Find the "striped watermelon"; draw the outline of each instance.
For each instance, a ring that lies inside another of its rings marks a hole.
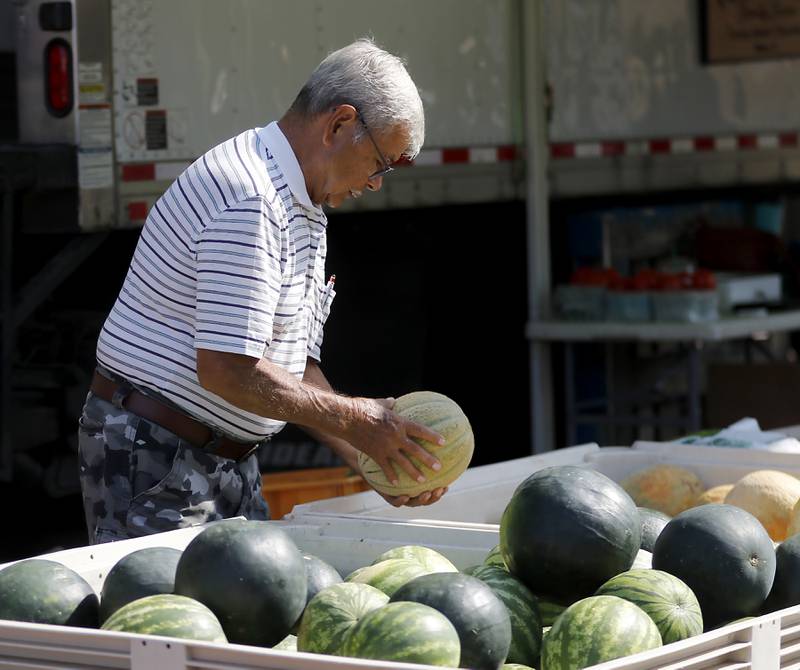
[[[425,546],[413,545],[407,545],[393,548],[380,555],[373,563],[373,565],[385,560],[394,559],[406,559],[414,561],[418,563],[429,572],[458,572],[457,568],[444,556],[438,552]]]
[[[450,667],[458,667],[461,653],[458,634],[452,623],[442,614],[429,606],[414,602],[394,602],[367,613],[348,633],[344,642],[344,655],[358,658],[423,664]]]
[[[208,607],[189,597],[170,594],[157,594],[132,601],[119,609],[106,620],[101,627],[104,630],[182,638],[215,642],[228,642],[218,619]]]
[[[308,604],[301,619],[297,639],[297,650],[306,652],[335,655],[342,655],[342,644],[347,633],[365,614],[388,603],[389,597],[378,589],[366,584],[345,582],[328,587],[319,592]]]
[[[557,618],[549,632],[545,635],[542,647],[541,670],[576,670],[662,646],[662,642],[658,629],[650,617],[634,604],[615,596],[590,596],[571,605]]]
[[[504,604],[509,614],[512,634],[511,643],[506,660],[510,663],[532,665],[538,662],[541,649],[542,624],[536,597],[521,581],[502,568],[492,565],[485,565],[472,575],[487,584]]]
[[[563,604],[541,596],[536,596],[540,616],[543,627],[550,627],[559,615],[566,610],[569,604]]]
[[[499,544],[491,549],[483,561],[484,565],[493,565],[501,568],[506,570],[508,569],[500,551],[500,546]]]
[[[664,571],[649,569],[632,569],[610,579],[597,590],[596,595],[616,596],[631,602],[639,607],[651,617],[658,628],[664,644],[682,640],[703,632],[703,622],[700,606],[694,593],[682,580]]]
[[[382,561],[372,565],[360,568],[351,573],[345,578],[345,582],[351,582],[368,584],[384,592],[387,596],[391,597],[397,589],[406,583],[424,574],[430,574],[431,571],[424,568],[418,562],[402,558],[395,558]]]

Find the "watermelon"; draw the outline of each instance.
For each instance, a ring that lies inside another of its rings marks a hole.
[[[800,580],[798,576],[800,572],[800,535],[794,535],[781,543],[776,549],[776,570],[774,582],[768,597],[764,604],[762,611],[766,613],[800,604]]]
[[[542,594],[557,600],[573,602],[579,598],[590,595],[609,578],[630,568],[640,547],[641,525],[636,506],[628,494],[614,481],[597,471],[577,466],[552,466],[536,472],[523,481],[514,492],[502,516],[500,527],[500,545],[503,558],[510,572],[518,577],[536,594]]]
[[[671,518],[667,515],[660,511],[644,507],[638,507],[637,509],[641,522],[641,549],[652,552],[656,539]]]
[[[306,652],[335,655],[342,655],[342,645],[347,633],[367,613],[389,603],[389,597],[381,591],[366,584],[345,582],[333,585],[319,592],[307,605],[300,622],[297,639],[297,650]]]
[[[294,634],[289,634],[283,640],[272,647],[274,650],[294,652],[298,651],[297,644],[297,638]]]
[[[651,618],[633,603],[614,596],[592,596],[574,603],[559,616],[543,640],[540,670],[576,670],[659,647],[663,644],[657,627]]]
[[[325,588],[334,584],[341,583],[343,580],[338,571],[331,565],[314,555],[303,552],[302,555],[304,563],[307,580],[307,585],[306,604],[312,600],[315,595]]]
[[[428,572],[458,572],[457,568],[444,556],[434,550],[427,547],[415,545],[406,545],[393,548],[380,555],[373,563],[373,565],[382,561],[397,558],[412,560],[420,564]]]
[[[775,575],[776,557],[772,542],[763,526],[753,515],[737,507],[725,504],[711,503],[684,511],[670,521],[659,536],[653,551],[653,568],[671,573],[687,584],[699,601],[706,631],[731,620],[758,613],[771,589]]]
[[[368,584],[380,590],[390,597],[394,594],[396,590],[409,581],[430,572],[415,561],[401,558],[395,558],[382,561],[373,565],[362,567],[349,574],[344,581]]]
[[[485,567],[484,563],[475,565],[469,566],[461,570],[462,573],[467,575],[474,576],[475,572]]]
[[[503,559],[501,551],[500,545],[498,544],[489,551],[483,562],[486,565],[494,565],[503,569],[507,569],[506,563]]]
[[[560,603],[537,595],[537,600],[538,608],[543,628],[547,628],[551,626],[557,617],[566,610],[571,603]]]
[[[645,569],[633,569],[612,578],[599,588],[596,595],[616,596],[635,604],[651,617],[659,630],[663,643],[667,644],[694,636],[703,632],[703,622],[700,606],[695,595],[687,585],[678,578],[670,574],[659,570]]]
[[[414,497],[425,491],[447,486],[457,479],[469,465],[474,449],[474,439],[473,432],[467,417],[455,402],[442,394],[426,391],[419,391],[400,396],[396,400],[392,410],[404,418],[426,426],[440,434],[445,440],[444,446],[432,445],[421,439],[412,438],[435,456],[442,466],[439,471],[433,471],[413,456],[407,456],[427,479],[419,483],[400,467],[395,468],[398,480],[396,485],[389,481],[378,463],[364,452],[358,452],[358,464],[365,479],[376,491],[393,496],[406,495]]]
[[[121,607],[112,614],[102,625],[103,630],[181,638],[215,642],[228,642],[218,619],[209,608],[194,599],[183,596],[170,594],[156,594],[135,600]]]
[[[432,608],[415,602],[393,602],[367,613],[349,632],[344,641],[343,655],[357,658],[412,663],[450,667],[457,667],[461,653],[458,635],[453,625],[444,615]]]
[[[229,520],[211,525],[194,537],[184,550],[176,570],[175,593],[196,599],[210,608],[218,618],[230,642],[271,647],[287,636],[305,608],[307,592],[306,568],[300,552],[287,534],[270,522],[258,521]]]
[[[542,626],[537,599],[523,583],[504,569],[495,565],[485,565],[473,575],[490,587],[506,607],[510,618],[512,637],[506,660],[510,663],[528,665],[537,663],[540,655]]]
[[[97,596],[92,588],[79,574],[58,562],[44,559],[26,559],[13,564],[0,571],[0,619],[26,622],[85,627],[97,627],[99,623],[99,604]]]
[[[175,574],[181,551],[173,548],[163,547],[149,547],[134,551],[120,559],[111,569],[103,582],[100,598],[100,620],[105,621],[108,617],[125,604],[146,596],[160,594],[168,594],[174,591]]]
[[[454,626],[460,641],[460,667],[471,668],[478,670],[497,670],[507,657],[511,642],[511,624],[507,608],[490,587],[479,579],[459,573],[433,573],[416,578],[399,588],[391,598],[391,602],[410,601],[430,606],[445,616]]]

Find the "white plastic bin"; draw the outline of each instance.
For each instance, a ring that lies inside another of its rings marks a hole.
[[[708,487],[726,483],[733,483],[749,472],[760,469],[776,469],[800,477],[800,455],[768,451],[660,443],[637,442],[633,447],[599,447],[595,445],[578,446],[543,454],[470,469],[457,481],[440,501],[431,506],[393,508],[373,491],[296,506],[288,518],[295,520],[321,518],[361,517],[376,520],[403,519],[465,528],[499,524],[502,513],[517,485],[535,471],[551,465],[577,465],[594,468],[618,482],[638,470],[657,463],[667,463],[684,466],[694,471]]]
[[[479,527],[484,524],[497,524],[512,492],[520,482],[535,471],[554,465],[581,464],[586,456],[599,450],[599,446],[595,443],[566,448],[534,456],[525,457],[488,465],[469,468],[449,487],[449,491],[440,501],[430,506],[394,508],[375,492],[371,491],[298,505],[285,518],[298,521],[305,517],[320,515],[326,517],[355,516],[376,520],[412,520],[430,522],[457,522],[460,527]]]
[[[242,645],[209,643],[105,631],[0,621],[0,668],[19,670],[119,668],[137,670],[244,670],[259,668],[278,670],[364,670],[368,669],[409,670],[433,667],[277,651]],[[800,662],[800,606],[751,620],[742,622],[655,650],[594,666],[595,670],[720,669],[779,670]],[[395,521],[374,522],[361,519],[338,519],[314,523],[271,522],[286,531],[302,550],[311,552],[334,565],[342,574],[371,561],[388,548],[410,543],[426,545],[445,554],[460,568],[480,561],[498,540],[496,529],[450,528],[430,524]],[[197,527],[131,540],[53,553],[42,557],[58,561],[82,574],[98,591],[106,574],[118,559],[134,550],[148,546],[167,546],[181,549],[205,527]]]

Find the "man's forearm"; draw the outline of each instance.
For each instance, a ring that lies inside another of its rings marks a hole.
[[[358,462],[358,450],[346,441],[323,431],[308,426],[300,425],[305,432],[330,448],[355,471],[359,471]],[[304,382],[324,391],[335,392],[319,366],[313,359],[309,359],[303,378]]]
[[[237,407],[261,416],[302,425],[326,434],[342,438],[347,435],[354,423],[359,409],[354,399],[339,395],[327,388],[297,378],[282,368],[264,359],[257,361],[244,356],[198,350],[198,376],[203,386]]]

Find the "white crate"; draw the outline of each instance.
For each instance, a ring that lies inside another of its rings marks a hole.
[[[520,458],[493,464],[469,468],[451,485],[447,494],[435,504],[429,506],[393,508],[376,492],[370,491],[298,505],[285,518],[293,520],[299,520],[309,516],[335,517],[352,516],[375,520],[397,520],[433,522],[455,522],[462,528],[481,527],[486,524],[496,525],[514,489],[526,477],[537,470],[554,465],[581,464],[587,455],[600,449],[597,444],[586,444],[558,450],[539,455]],[[496,495],[497,490],[503,492],[501,496]]]
[[[433,667],[276,651],[243,645],[213,643],[56,626],[0,621],[0,668],[19,670],[120,668],[134,670],[246,670],[264,667],[273,670],[409,670]],[[351,518],[300,524],[282,521],[271,522],[286,531],[299,547],[333,564],[342,574],[371,561],[388,548],[410,543],[426,545],[445,554],[459,567],[478,563],[498,540],[497,529],[444,527],[434,524],[387,521],[380,522]],[[778,670],[800,661],[800,606],[748,621],[742,622],[652,651],[594,666],[595,670],[690,670],[725,669]],[[41,557],[58,561],[82,574],[98,591],[110,567],[126,553],[148,546],[167,546],[181,549],[205,527],[197,527],[131,540],[52,553]]]
[[[468,469],[441,500],[431,506],[393,508],[373,491],[297,505],[287,518],[298,521],[303,519],[357,517],[374,520],[403,519],[410,522],[436,523],[464,528],[496,527],[511,496],[518,485],[533,472],[552,465],[574,465],[594,468],[618,482],[634,472],[659,462],[685,466],[695,472],[708,487],[734,482],[746,474],[758,469],[776,469],[800,477],[800,455],[756,450],[647,442],[641,441],[630,447],[599,447],[595,445],[577,446],[539,455]]]

